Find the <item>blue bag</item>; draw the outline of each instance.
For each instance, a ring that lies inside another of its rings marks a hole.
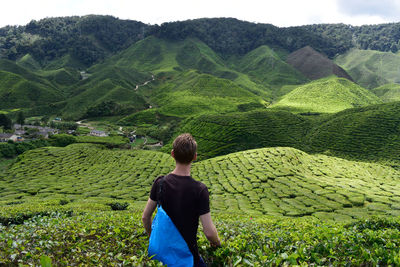
[[[159,190],[160,193],[158,197],[157,213],[152,223],[152,229],[149,242],[148,253],[149,257],[160,261],[168,266],[172,266],[192,267],[194,263],[193,255],[189,249],[187,244],[174,224],[162,207],[160,203],[162,188],[163,178],[161,178]]]

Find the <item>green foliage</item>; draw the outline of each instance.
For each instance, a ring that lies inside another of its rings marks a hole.
[[[181,123],[182,126],[176,130],[176,137],[180,133],[187,132],[191,133],[195,138],[199,145],[198,155],[200,159],[209,158],[234,152],[248,149],[272,146],[288,146],[301,148],[302,144],[302,138],[311,126],[311,122],[306,118],[283,111],[258,110],[244,113],[234,113],[223,115],[206,115],[191,117]],[[163,151],[169,152],[171,148],[171,143],[163,148]]]
[[[74,122],[62,121],[51,121],[50,123],[50,127],[62,130],[76,130],[78,128],[78,124]]]
[[[157,89],[156,94],[152,99],[159,107],[159,112],[167,116],[186,117],[197,114],[206,113],[225,113],[238,111],[237,106],[246,103],[254,103],[256,106],[264,102],[260,97],[229,80],[218,78],[209,74],[200,74],[194,71],[190,71],[179,74],[165,83]]]
[[[9,72],[0,71],[0,108],[14,108],[31,107],[35,105],[41,105],[48,104],[54,102],[60,101],[63,97],[55,90],[47,86],[27,80],[20,76]]]
[[[200,41],[188,39],[184,43],[182,47],[179,50],[176,56],[177,61],[181,67],[189,69],[196,69],[202,72],[207,73],[215,73],[218,68],[223,68],[224,63],[209,47]]]
[[[152,108],[154,109],[149,109],[139,112],[133,114],[125,117],[118,121],[119,124],[127,126],[135,126],[135,130],[137,135],[150,136],[162,141],[166,142],[171,139],[174,131],[178,124],[181,119],[177,117],[165,115],[160,112],[160,110]]]
[[[400,102],[390,103],[346,110],[333,115],[326,120],[318,124],[308,136],[307,140],[314,150],[320,152],[325,151],[334,155],[366,160],[385,160],[398,161],[400,158],[400,139],[399,132],[400,118],[399,116]]]
[[[27,142],[15,143],[11,141],[12,142],[6,143],[0,143],[0,159],[3,157],[7,158],[11,158],[23,153],[26,151],[33,149],[38,148],[45,146],[47,146],[50,144],[45,140],[41,139],[37,139]]]
[[[272,106],[273,108],[288,107],[298,112],[310,112],[333,113],[341,111],[345,109],[364,106],[381,103],[381,100],[372,93],[365,89],[343,78],[332,77],[314,81],[305,85],[300,86],[285,95],[276,103]]]
[[[57,87],[62,88],[66,86],[70,86],[80,81],[81,77],[81,76],[77,69],[60,67],[61,68],[55,69],[57,70],[43,71],[38,72],[43,75],[45,77]]]
[[[0,127],[3,127],[5,131],[6,130],[10,130],[12,127],[12,122],[10,118],[5,114],[0,114]]]
[[[129,141],[127,137],[119,136],[109,136],[105,137],[91,136],[76,136],[75,138],[76,142],[81,143],[87,143],[104,144],[108,145],[112,147],[120,146],[128,143]]]
[[[15,156],[17,152],[16,151],[15,145],[10,143],[0,143],[0,150],[2,157],[4,157],[9,158]]]
[[[17,64],[22,67],[28,70],[35,71],[37,71],[41,69],[41,67],[39,63],[29,54],[27,54],[17,60]]]
[[[204,235],[199,235],[199,250],[205,261],[214,266],[226,266],[248,264],[258,266],[287,264],[292,265],[378,264],[399,264],[399,234],[400,220],[388,217],[398,215],[398,200],[400,193],[397,185],[400,173],[392,168],[376,164],[355,162],[321,155],[309,155],[293,148],[265,148],[236,153],[193,163],[192,176],[205,183],[209,189],[213,218],[222,241],[222,247],[215,249],[210,248]],[[127,264],[153,266],[159,265],[147,257],[147,236],[140,221],[142,211],[154,178],[173,169],[174,161],[170,156],[159,152],[135,150],[110,150],[98,145],[74,144],[63,148],[47,147],[29,151],[21,155],[16,162],[0,176],[0,247],[0,263],[7,265],[19,262],[26,264],[38,264],[46,255],[54,265],[73,264],[95,264],[99,265]],[[109,210],[112,202],[119,212]],[[377,218],[371,217],[376,215],[385,216]]]
[[[50,267],[52,266],[51,262],[52,264],[51,258],[47,256],[44,255],[40,257],[40,263],[42,267]]]
[[[231,18],[215,18],[213,19],[200,19],[177,22],[164,23],[159,27],[153,27],[152,32],[155,36],[172,40],[183,40],[190,37],[199,39],[218,53],[225,55],[242,55],[262,45],[267,45],[273,47],[280,47],[287,50],[292,51],[302,48],[308,44],[322,51],[331,56],[335,55],[338,50],[336,44],[327,38],[318,35],[301,27],[279,28],[269,24],[255,24]]]
[[[289,51],[294,51],[308,45],[313,47],[331,57],[343,53],[353,47],[394,52],[398,50],[398,37],[395,33],[400,24],[390,24],[353,27],[342,24],[320,24],[298,27],[280,28],[267,24],[256,24],[229,18],[191,20],[178,22],[165,23],[160,26],[150,26],[137,21],[121,20],[108,16],[86,16],[82,17],[48,18],[38,21],[32,21],[25,26],[20,27],[8,26],[0,29],[0,48],[5,57],[14,60],[20,58],[20,64],[31,69],[37,68],[39,64],[46,65],[53,61],[66,57],[70,57],[72,61],[80,61],[80,65],[90,65],[106,57],[111,52],[117,52],[140,40],[149,35],[175,40],[183,40],[189,37],[199,39],[220,54],[227,55],[245,54],[262,45],[282,48]],[[26,58],[27,54],[31,55]]]
[[[128,202],[112,202],[114,203],[109,203],[109,207],[110,206],[112,210],[126,210],[128,208],[129,204]]]
[[[357,83],[366,88],[371,89],[389,83],[399,83],[400,79],[398,74],[400,67],[400,55],[389,52],[382,52],[371,50],[352,49],[345,54],[341,55],[336,58],[336,62],[341,66],[348,71],[348,72]]]
[[[228,266],[309,265],[392,265],[400,265],[399,232],[394,226],[384,228],[364,229],[347,224],[322,222],[315,219],[287,219],[257,218],[239,215],[234,219],[230,216],[222,214],[214,214],[214,220],[222,241],[222,246],[215,249],[210,247],[204,235],[199,235],[199,251],[206,262],[212,266]],[[20,262],[33,265],[50,261],[55,265],[69,264],[74,265],[112,265],[161,266],[155,261],[151,261],[147,256],[148,239],[140,222],[141,210],[125,212],[102,211],[70,216],[60,213],[54,213],[47,217],[37,216],[21,225],[1,226],[0,243],[3,248],[0,252],[0,263],[8,265]],[[395,225],[399,219],[380,219],[376,220],[386,225]],[[375,220],[359,220],[353,225],[374,224]]]
[[[150,80],[149,75],[133,70],[127,70],[107,65],[99,65],[97,70],[90,78],[81,81],[76,85],[72,96],[63,110],[64,116],[76,119],[81,117],[88,116],[87,111],[92,111],[97,114],[99,110],[101,111],[103,103],[117,103],[120,107],[120,113],[125,114],[130,112],[134,112],[145,109],[148,105],[145,100],[135,89],[136,85],[142,83],[147,80]],[[90,115],[95,115],[91,113]]]
[[[383,102],[389,102],[400,101],[400,85],[398,84],[386,84],[379,87],[372,89],[371,91],[377,95]]]
[[[0,70],[18,75],[26,80],[33,82],[37,84],[43,84],[41,85],[51,86],[51,83],[44,78],[39,75],[36,74],[38,73],[33,72],[28,68],[23,68],[25,67],[19,65],[15,62],[10,60],[0,59]]]
[[[273,49],[271,49],[267,46],[260,46],[243,57],[235,64],[240,71],[247,74],[256,82],[268,85],[277,86],[292,84],[300,84],[306,82],[307,78],[291,66],[282,60]]]
[[[121,111],[121,106],[117,103],[114,101],[104,101],[94,106],[89,107],[87,111],[85,116],[90,117],[99,117],[106,116],[119,115]]]
[[[51,135],[49,139],[50,144],[54,146],[60,147],[64,147],[77,142],[77,141],[76,137],[70,135],[64,134],[58,134],[54,135]]]
[[[92,16],[55,18],[48,18],[37,21],[34,20],[25,26],[19,28],[15,27],[2,28],[0,32],[0,49],[6,49],[5,55],[10,59],[16,59],[29,53],[37,61],[44,65],[50,61],[68,55],[75,59],[79,60],[80,64],[89,65],[104,58],[110,51],[115,52],[127,47],[141,38],[149,26],[140,22],[125,20],[120,20],[110,16]]]
[[[24,142],[22,143],[16,143],[15,146],[16,151],[17,155],[20,154],[24,153],[24,152],[35,148],[37,147],[32,144],[28,142]]]
[[[342,220],[346,221],[378,215],[393,216],[398,215],[397,202],[400,192],[397,187],[399,172],[392,168],[377,164],[353,162],[337,158],[319,155],[313,156],[292,148],[265,148],[235,153],[198,162],[193,164],[192,175],[207,185],[211,194],[210,199],[213,211],[225,211],[229,206],[229,212],[246,214],[250,216],[268,215],[280,217],[298,217],[311,216],[325,220]],[[140,150],[125,150],[107,149],[102,145],[74,144],[64,148],[48,147],[28,151],[18,157],[18,161],[5,171],[0,180],[0,197],[5,201],[27,201],[54,200],[57,205],[61,199],[75,200],[63,206],[66,210],[73,205],[82,205],[89,201],[100,204],[101,209],[105,209],[104,205],[116,202],[131,201],[144,204],[147,199],[152,182],[155,178],[172,170],[175,163],[170,155],[159,152]],[[29,181],[25,178],[29,172]]]
[[[61,199],[59,202],[60,205],[67,205],[65,204],[71,203],[69,201],[65,199]]]

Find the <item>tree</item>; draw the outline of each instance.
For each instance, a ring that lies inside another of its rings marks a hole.
[[[0,114],[0,126],[3,126],[4,130],[8,130],[12,128],[12,122],[10,118],[8,116],[4,114]]]
[[[45,125],[47,125],[48,122],[50,118],[48,117],[50,116],[44,116],[41,118],[41,122]]]
[[[25,117],[22,111],[19,111],[17,115],[16,122],[22,126],[23,125],[25,121]]]

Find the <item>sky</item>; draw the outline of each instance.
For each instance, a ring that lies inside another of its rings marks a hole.
[[[323,23],[342,23],[354,25],[375,24],[393,22],[400,22],[400,0],[139,0],[52,0],[13,0],[2,2],[0,9],[0,27],[8,25],[25,25],[30,21],[50,17],[96,14],[101,15],[111,15],[123,19],[135,20],[150,24],[161,24],[165,22],[178,21],[200,18],[225,17],[231,17],[251,22],[268,23],[281,27]]]

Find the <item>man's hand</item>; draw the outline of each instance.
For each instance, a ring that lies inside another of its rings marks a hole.
[[[221,246],[221,243],[219,239],[218,241],[220,242],[216,243],[210,241],[210,243],[211,247],[216,248]]]
[[[202,224],[203,228],[203,231],[206,237],[210,242],[210,245],[213,247],[217,247],[221,246],[221,244],[216,228],[213,223],[211,217],[210,212],[200,216],[200,220]]]
[[[149,198],[145,208],[143,212],[142,219],[143,224],[147,234],[148,234],[149,237],[151,233],[151,227],[152,219],[151,221],[152,215],[157,205],[157,202],[152,200]]]

